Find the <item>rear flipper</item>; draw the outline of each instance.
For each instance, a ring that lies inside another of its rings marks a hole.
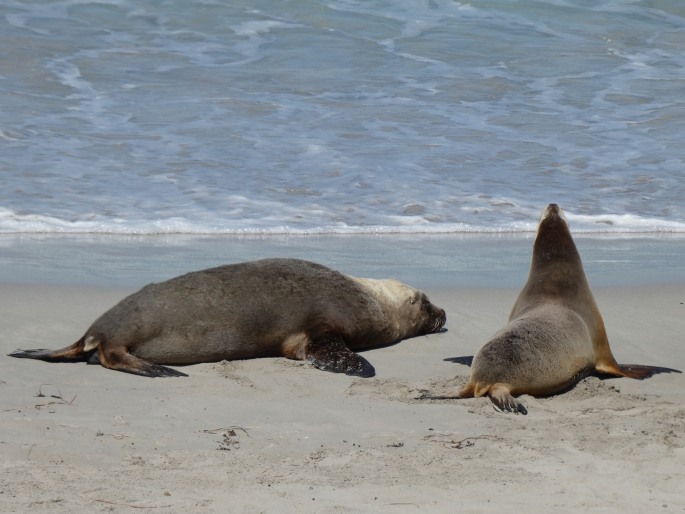
[[[610,375],[622,377],[626,377],[641,380],[652,377],[654,375],[664,373],[682,373],[679,370],[670,368],[632,364],[626,364],[615,367],[613,365],[607,366],[598,365],[595,370],[599,374]]]
[[[416,399],[426,399],[443,400],[450,399],[473,398],[474,396],[475,386],[473,382],[469,382],[469,383],[457,391],[457,392],[445,395],[434,395],[426,391]]]
[[[101,344],[85,351],[85,336],[69,347],[58,350],[37,349],[29,350],[18,350],[9,354],[11,357],[35,359],[51,362],[87,362],[91,364],[100,364],[107,368],[150,377],[161,377],[184,376],[188,375],[166,367],[149,362],[134,356],[122,348],[116,348],[112,350],[103,349]]]
[[[366,359],[355,353],[350,350],[343,341],[342,337],[336,334],[322,335],[308,342],[304,350],[305,353],[304,358],[318,368],[323,370],[367,378],[375,376],[375,369]]]
[[[487,394],[495,406],[504,412],[512,412],[516,414],[520,413],[526,416],[527,412],[526,407],[519,401],[511,395],[510,389],[505,384],[497,383],[489,387]]]
[[[501,411],[506,412],[520,413],[526,415],[528,411],[524,405],[511,395],[509,387],[500,383],[493,384],[483,391],[480,387],[476,393],[477,388],[475,383],[470,382],[454,394],[437,396],[425,393],[418,398],[421,399],[453,399],[479,397],[485,395],[489,396],[494,405]]]
[[[100,364],[106,368],[138,375],[149,377],[185,377],[189,375],[173,369],[157,364],[145,360],[135,356],[122,347],[116,347],[113,349],[104,348],[100,343],[98,350]]]
[[[9,354],[9,356],[20,358],[25,358],[41,360],[52,362],[73,362],[88,361],[96,350],[85,351],[85,336],[71,346],[57,350],[41,349],[17,350]]]
[[[462,357],[457,357],[447,358],[443,359],[444,361],[457,363],[471,367],[473,362],[474,356],[460,356]]]

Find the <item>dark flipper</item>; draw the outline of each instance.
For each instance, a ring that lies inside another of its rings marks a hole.
[[[189,375],[170,368],[144,360],[130,353],[120,346],[113,349],[103,348],[101,344],[99,350],[99,356],[100,364],[107,368],[115,370],[148,377],[184,377]]]
[[[444,361],[456,363],[468,366],[471,367],[474,356],[463,356],[461,357],[445,358]]]
[[[96,350],[84,351],[85,343],[85,336],[71,346],[57,350],[41,349],[17,350],[9,354],[9,356],[20,358],[25,358],[41,360],[52,362],[73,362],[88,361]]]
[[[375,369],[367,360],[350,350],[339,335],[333,334],[327,334],[309,342],[306,347],[305,352],[305,359],[321,370],[368,378],[375,376]]]
[[[472,398],[475,396],[475,384],[473,381],[469,381],[466,385],[462,387],[453,393],[441,395],[435,395],[427,391],[423,391],[421,395],[415,399],[443,400],[453,399]]]
[[[462,398],[457,393],[448,395],[434,395],[428,391],[422,391],[420,395],[414,399],[421,400],[445,400],[458,399]]]
[[[125,367],[109,368],[115,370],[138,375],[152,378],[181,377],[186,377],[189,375],[165,366],[147,362],[146,365],[135,368],[130,366]]]
[[[84,337],[82,339],[70,346],[59,350],[36,349],[32,350],[18,350],[8,355],[13,357],[35,359],[51,362],[86,362],[90,364],[100,364],[107,368],[150,377],[163,377],[188,376],[182,372],[143,360],[127,352],[123,349],[107,350],[102,351],[102,345],[89,351],[84,351]]]
[[[489,389],[487,394],[495,406],[503,412],[510,412],[515,414],[519,414],[527,415],[527,408],[517,399],[513,397],[508,386],[504,384],[497,383],[492,385]]]
[[[619,366],[623,376],[630,378],[641,380],[652,377],[657,374],[666,373],[681,373],[681,371],[676,369],[662,367],[642,365],[632,364],[623,364]]]
[[[99,365],[100,365],[99,351],[96,349],[97,350],[93,351],[87,361],[88,364]]]
[[[55,359],[52,355],[54,352],[54,350],[44,349],[32,349],[24,350],[18,349],[8,354],[8,356],[17,358],[21,358],[41,360],[57,362],[62,361],[73,360],[75,359],[64,359],[66,358]]]

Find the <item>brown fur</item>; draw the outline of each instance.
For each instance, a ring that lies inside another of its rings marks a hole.
[[[657,373],[677,370],[639,365],[621,366],[615,360],[610,349],[603,320],[588,283],[580,257],[561,209],[556,204],[550,204],[543,211],[534,245],[529,277],[513,307],[508,324],[491,338],[473,358],[470,382],[455,394],[439,398],[462,398],[488,396],[497,407],[504,411],[527,413],[526,408],[514,396],[524,394],[539,396],[554,394],[570,387],[583,377],[593,372],[640,379],[649,377]]]
[[[178,376],[184,374],[163,366],[258,357],[279,356],[307,360],[324,369],[372,377],[374,367],[352,351],[385,346],[406,338],[437,331],[445,322],[445,312],[431,304],[423,293],[393,280],[356,279],[315,263],[292,259],[267,259],[198,271],[145,287],[124,299],[96,320],[77,343],[61,350],[19,350],[11,356],[54,361],[98,360],[104,367],[147,376]]]

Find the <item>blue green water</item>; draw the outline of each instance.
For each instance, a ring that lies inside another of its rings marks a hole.
[[[564,206],[575,232],[685,232],[685,128],[685,3],[680,0],[427,0],[423,1],[343,0],[169,1],[135,0],[0,0],[0,233],[179,234],[458,233],[532,231],[543,206],[553,202]]]

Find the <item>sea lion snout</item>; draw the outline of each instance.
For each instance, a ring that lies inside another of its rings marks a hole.
[[[547,205],[543,210],[540,219],[540,221],[551,219],[561,219],[566,221],[566,217],[563,209],[557,204],[552,203]]]
[[[423,328],[423,333],[433,333],[438,332],[442,329],[446,322],[446,314],[445,310],[431,303],[430,301],[426,300],[424,307],[427,313],[427,318]]]

